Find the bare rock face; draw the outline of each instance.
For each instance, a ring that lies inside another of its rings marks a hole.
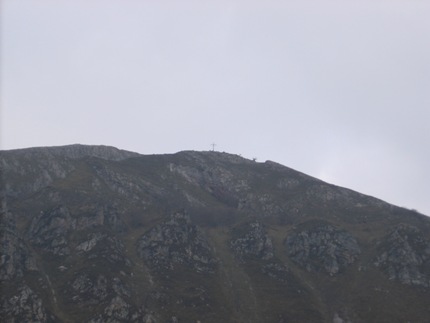
[[[108,280],[106,276],[102,275],[97,275],[97,277],[84,273],[79,275],[71,282],[72,293],[70,293],[72,302],[76,303],[82,306],[93,304],[97,304],[105,300],[108,296]]]
[[[69,297],[71,302],[76,304],[81,307],[86,307],[84,306],[103,304],[113,295],[120,297],[129,298],[131,294],[129,286],[122,281],[119,277],[115,277],[111,278],[102,274],[95,274],[79,273],[69,282],[64,291]]]
[[[70,145],[59,147],[53,147],[39,148],[38,151],[44,151],[46,155],[65,157],[69,158],[74,159],[82,158],[87,156],[101,158],[101,159],[117,161],[122,160],[128,158],[140,156],[140,154],[115,148],[115,147],[101,145],[95,146],[91,146],[76,144],[72,144],[74,145]]]
[[[264,227],[261,223],[257,222],[253,222],[240,227],[234,230],[233,234],[237,238],[233,238],[230,243],[231,248],[235,253],[236,257],[243,261],[246,258],[255,258],[263,260],[269,260],[274,257],[273,252],[273,246],[272,242],[270,238],[265,231]]]
[[[76,221],[72,218],[68,209],[62,206],[46,212],[42,212],[34,218],[29,229],[30,241],[36,245],[47,251],[52,252],[53,254],[62,256],[71,254],[67,239],[67,235],[70,230],[76,228]]]
[[[86,253],[92,250],[97,244],[97,243],[107,237],[106,236],[106,235],[98,232],[97,233],[93,233],[89,234],[87,240],[84,241],[79,244],[76,248],[77,251]]]
[[[44,147],[25,149],[20,149],[8,151],[7,158],[5,152],[0,152],[0,168],[5,169],[5,178],[9,179],[6,184],[6,193],[10,196],[17,196],[31,194],[49,185],[57,179],[64,178],[76,169],[69,161],[72,159],[78,159],[88,157],[94,157],[106,160],[119,161],[128,158],[140,156],[138,153],[131,152],[107,146],[89,146],[76,144],[67,146],[55,147]],[[14,183],[13,188],[9,183],[10,179]],[[32,161],[38,160],[37,164]]]
[[[273,199],[273,197],[268,194],[260,194],[248,193],[239,200],[238,209],[248,212],[255,212],[257,209],[262,216],[276,216],[284,213],[286,208],[278,202]]]
[[[286,266],[274,256],[274,248],[273,243],[266,230],[263,224],[259,222],[250,222],[235,228],[232,233],[233,237],[230,241],[230,247],[233,251],[236,257],[240,262],[245,264],[249,261],[256,261],[259,265],[260,271],[271,278],[281,282],[287,283],[289,271],[288,267]]]
[[[355,238],[348,233],[344,231],[339,230],[332,226],[327,224],[323,224],[312,228],[299,231],[288,236],[285,242],[288,249],[288,254],[292,260],[308,271],[324,272],[333,275],[338,273],[356,260],[360,253],[360,248]]]
[[[210,168],[204,167],[197,167],[183,166],[171,164],[170,167],[170,171],[175,173],[181,176],[188,182],[194,185],[202,187],[216,198],[231,206],[237,206],[238,200],[239,192],[246,189],[246,183],[239,183],[235,181],[234,177],[231,173],[220,167],[214,166]]]
[[[99,228],[104,226],[115,231],[120,231],[125,227],[114,209],[107,207],[92,208],[89,212],[85,212],[81,214],[72,215],[68,208],[63,206],[58,207],[42,212],[33,218],[28,233],[29,238],[32,243],[44,250],[59,256],[66,256],[70,255],[72,251],[68,235],[73,232]],[[77,251],[88,251],[94,247],[96,243],[105,237],[98,233],[93,233],[89,239],[82,242],[76,248]],[[115,247],[115,238],[111,238],[109,244],[115,249],[120,249],[120,247]]]
[[[111,323],[130,322],[157,323],[156,316],[150,313],[146,313],[143,309],[137,309],[128,303],[121,296],[115,296],[110,302],[104,309],[102,314],[100,314],[96,317],[90,320],[89,323]]]
[[[137,243],[137,251],[140,257],[144,259],[152,268],[169,269],[174,269],[175,265],[180,264],[187,266],[197,272],[203,272],[210,273],[214,272],[217,261],[214,256],[212,249],[198,227],[190,222],[190,218],[186,215],[179,213],[175,213],[166,221],[150,230],[141,237]]]
[[[37,270],[37,265],[34,257],[28,249],[24,241],[17,231],[16,224],[12,214],[8,212],[3,208],[0,212],[0,242],[1,246],[0,269],[0,281],[12,280],[16,278],[21,278],[26,271],[33,271]]]
[[[101,316],[99,320],[95,320],[95,322],[117,322],[130,321],[130,305],[125,302],[121,297],[117,296],[111,300],[110,304],[106,307],[104,311],[104,315],[99,315]]]
[[[386,237],[380,245],[379,250],[379,255],[375,261],[375,265],[383,270],[390,280],[397,280],[404,284],[426,287],[430,287],[430,241],[423,236],[419,229],[413,226],[400,225]]]
[[[119,322],[130,321],[130,305],[125,302],[121,297],[117,296],[111,300],[110,304],[104,309],[104,313],[97,318],[90,321],[95,323],[108,322]]]
[[[51,316],[47,314],[46,310],[43,305],[41,298],[32,290],[28,286],[24,285],[19,288],[14,296],[9,298],[2,298],[0,313],[2,318],[2,322],[12,323],[25,322],[33,322],[37,323],[42,322],[53,322],[55,321]]]

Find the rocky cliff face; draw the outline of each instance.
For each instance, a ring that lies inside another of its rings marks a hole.
[[[424,236],[422,232],[413,226],[399,225],[383,239],[379,248],[379,254],[376,259],[375,265],[383,270],[390,280],[397,280],[404,284],[426,287],[430,287],[430,241],[429,237]]]
[[[0,157],[0,167],[8,174],[8,180],[3,183],[4,184],[9,196],[21,196],[24,194],[31,194],[40,190],[51,184],[54,181],[65,177],[76,169],[74,163],[70,163],[70,160],[75,160],[94,157],[106,160],[119,161],[125,159],[139,156],[139,154],[120,150],[113,147],[101,146],[69,145],[71,146],[31,148],[15,150],[7,154],[8,158],[3,158],[3,152]],[[37,159],[37,163],[32,162]]]
[[[288,254],[292,260],[304,268],[308,271],[323,271],[331,275],[338,273],[356,260],[360,254],[360,248],[356,239],[349,233],[338,229],[328,224],[319,224],[311,228],[298,231],[288,236],[286,240],[286,245],[288,249]]]
[[[0,267],[1,296],[0,313],[3,322],[313,322],[427,322],[430,315],[430,218],[353,191],[328,184],[273,162],[258,163],[230,154],[215,152],[183,152],[172,155],[144,156],[110,147],[73,145],[72,146],[4,151],[0,153],[1,178]]]
[[[182,265],[197,272],[213,273],[217,262],[212,249],[200,229],[191,223],[190,219],[187,215],[179,213],[175,213],[166,221],[161,224],[154,227],[148,232],[142,235],[137,244],[137,253],[142,258],[154,269],[165,269],[174,270],[176,265]]]
[[[26,246],[24,239],[22,239],[16,227],[16,224],[13,215],[10,213],[3,207],[0,214],[1,226],[0,225],[1,234],[0,238],[2,249],[0,264],[0,281],[19,279],[23,277],[25,272],[37,270],[36,262],[33,255]]]

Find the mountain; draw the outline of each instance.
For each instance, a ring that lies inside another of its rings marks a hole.
[[[0,151],[2,195],[1,213],[0,312],[3,322],[345,322],[430,322],[430,218],[411,210],[397,207],[372,197],[329,184],[271,161],[260,163],[227,153],[186,151],[168,155],[142,155],[104,146],[70,146]]]

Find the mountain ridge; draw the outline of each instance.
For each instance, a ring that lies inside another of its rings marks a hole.
[[[404,321],[425,322],[430,315],[430,221],[426,216],[351,190],[330,184],[271,161],[261,163],[228,153],[187,151],[163,155],[143,155],[104,146],[71,145],[64,147],[35,148],[0,152],[2,179],[1,235],[2,249],[0,276],[3,291],[0,312],[7,322],[31,321],[38,322],[221,322],[400,322]]]
[[[132,157],[140,156],[141,154],[135,152],[119,149],[113,146],[97,145],[69,144],[71,145],[53,146],[46,146],[26,148],[13,149],[7,150],[3,150],[4,152],[30,154],[34,153],[39,154],[44,154],[42,153],[57,155],[62,155],[69,158],[80,158],[85,156],[89,156],[98,157],[105,159],[119,160]]]

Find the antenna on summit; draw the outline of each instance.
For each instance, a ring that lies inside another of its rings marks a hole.
[[[212,143],[211,146],[212,147],[212,151],[215,151],[215,148],[216,144],[214,143]]]

